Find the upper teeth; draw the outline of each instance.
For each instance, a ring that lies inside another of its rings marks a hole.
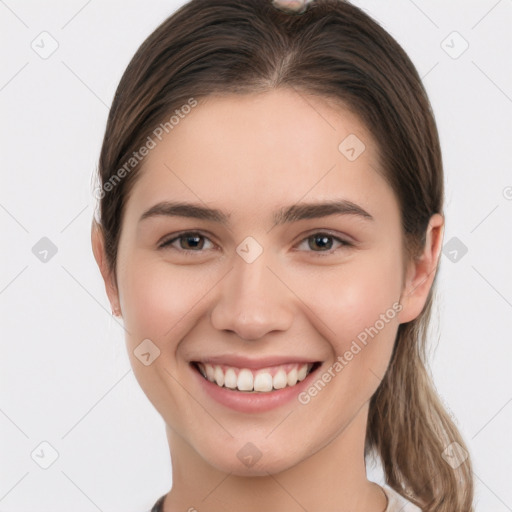
[[[245,368],[241,369],[227,366],[213,365],[206,363],[198,363],[198,367],[205,378],[221,387],[225,387],[242,391],[247,391],[268,392],[274,390],[281,389],[287,386],[294,386],[297,382],[305,379],[314,364],[290,364],[269,368],[262,369],[253,371]]]

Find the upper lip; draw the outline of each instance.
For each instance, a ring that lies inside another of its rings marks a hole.
[[[193,360],[192,362],[214,365],[220,365],[231,366],[236,368],[259,369],[291,363],[304,364],[319,362],[318,360],[309,358],[304,358],[288,356],[269,356],[257,359],[236,355],[224,355],[220,356],[211,356]]]

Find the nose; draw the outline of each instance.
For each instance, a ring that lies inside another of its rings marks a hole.
[[[212,324],[215,329],[233,332],[245,340],[259,340],[272,331],[285,331],[289,329],[293,320],[293,293],[279,277],[279,268],[269,268],[269,261],[265,251],[255,261],[248,263],[237,255],[234,259],[234,267],[221,282],[218,287],[218,298],[212,310],[211,317]]]

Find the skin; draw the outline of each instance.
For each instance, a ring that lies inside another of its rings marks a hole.
[[[437,213],[430,218],[425,247],[417,259],[405,261],[398,203],[393,192],[381,175],[377,143],[356,115],[322,98],[279,89],[259,94],[211,96],[190,112],[145,158],[141,174],[127,202],[120,238],[116,282],[106,263],[102,234],[93,223],[92,246],[112,307],[122,316],[127,331],[126,342],[134,373],[145,394],[165,420],[172,461],[173,486],[164,503],[165,512],[194,508],[211,512],[231,510],[383,512],[387,501],[381,487],[367,480],[364,459],[364,444],[369,402],[387,368],[399,324],[415,319],[423,308],[435,274],[443,237],[443,217]],[[254,414],[235,412],[206,396],[188,362],[208,355],[241,354],[255,358],[271,355],[303,356],[323,364],[320,375],[349,349],[353,340],[399,300],[403,309],[305,406],[295,400],[270,411]],[[285,205],[341,198],[355,202],[374,217],[371,221],[352,215],[335,215],[274,226],[272,213]],[[160,216],[138,221],[143,212],[161,200],[190,201],[230,213],[229,227],[207,220]],[[355,134],[367,147],[355,161],[349,161],[337,148],[348,134]],[[149,366],[142,365],[132,351],[147,337],[160,349],[160,356]],[[263,253],[250,265],[236,253],[236,247],[249,235],[263,247]],[[182,239],[161,250],[157,245],[184,231],[198,231],[205,236],[198,250]],[[249,441],[263,454],[257,463],[248,468],[236,457],[239,450]],[[330,235],[355,242],[347,247],[330,238],[327,249],[308,241],[309,236],[328,229]]]

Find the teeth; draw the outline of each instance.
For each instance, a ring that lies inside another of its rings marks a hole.
[[[239,373],[237,382],[237,386],[240,391],[253,391],[253,385],[254,379],[253,375],[251,371],[247,369],[242,369]]]
[[[254,391],[265,392],[271,391],[273,387],[273,381],[272,376],[266,372],[262,372],[257,374],[254,380]]]
[[[209,365],[207,365],[206,368],[206,375],[207,379],[213,382],[215,379],[215,370],[213,366]]]
[[[220,366],[216,366],[214,370],[214,379],[217,384],[218,385],[222,387],[224,383],[224,374]]]
[[[254,372],[248,369],[240,369],[231,367],[198,363],[201,374],[209,381],[215,383],[220,387],[225,387],[234,390],[249,392],[268,392],[293,386],[305,379],[312,368],[314,364],[288,364],[277,367],[258,370]]]
[[[230,368],[225,372],[224,381],[224,386],[233,389],[237,388],[237,377],[235,372],[234,369]]]
[[[297,380],[300,381],[304,380],[307,374],[307,368],[304,364],[298,371],[297,376]]]
[[[281,389],[287,386],[287,377],[286,372],[282,369],[281,369],[274,375],[273,380],[273,385],[274,389]]]
[[[294,386],[297,382],[297,369],[294,368],[294,369],[289,372],[287,376],[287,382],[288,386]]]

